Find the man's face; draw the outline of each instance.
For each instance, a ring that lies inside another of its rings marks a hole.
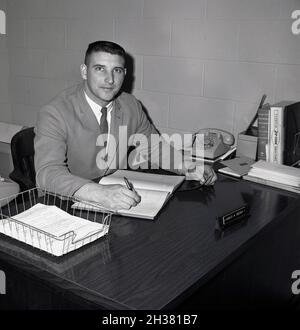
[[[82,64],[81,67],[81,74],[86,83],[86,90],[89,96],[102,106],[106,105],[113,100],[121,88],[125,77],[126,72],[124,60],[121,56],[108,53],[104,52],[95,52],[90,55],[88,65]]]

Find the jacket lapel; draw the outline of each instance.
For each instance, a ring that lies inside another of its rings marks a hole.
[[[100,131],[99,125],[97,120],[93,112],[93,111],[87,101],[84,92],[84,90],[83,83],[79,89],[78,94],[79,103],[80,102],[78,110],[80,118],[84,126],[84,127],[88,127],[91,131]]]

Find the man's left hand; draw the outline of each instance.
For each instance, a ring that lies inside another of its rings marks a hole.
[[[203,165],[205,166],[195,166],[194,168],[190,168],[185,172],[186,180],[196,180],[200,182],[201,184],[206,185],[213,185],[217,179],[217,176],[212,167],[208,165]]]

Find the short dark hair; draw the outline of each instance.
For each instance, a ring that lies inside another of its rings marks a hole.
[[[85,56],[84,62],[87,66],[88,64],[90,55],[95,52],[104,52],[112,54],[121,56],[124,60],[125,63],[126,59],[126,53],[124,49],[119,45],[113,42],[109,41],[96,41],[94,42],[89,44],[89,45],[86,51]]]

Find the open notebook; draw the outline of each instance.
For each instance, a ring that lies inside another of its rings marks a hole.
[[[125,177],[133,184],[134,188],[141,197],[141,202],[136,206],[128,210],[119,210],[115,213],[122,215],[147,219],[154,219],[158,213],[179,185],[184,181],[185,177],[183,176],[163,175],[146,173],[134,171],[122,170],[118,170],[110,175],[102,178],[99,183],[106,185],[113,184],[118,184],[125,185],[124,178]],[[73,204],[74,205],[71,207],[87,209],[96,209],[96,207],[80,202]],[[99,210],[101,210],[101,206],[99,205]]]

